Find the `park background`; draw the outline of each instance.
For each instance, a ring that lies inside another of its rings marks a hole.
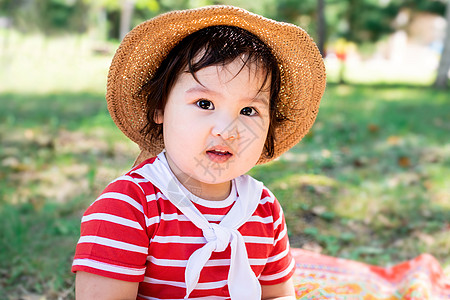
[[[236,5],[277,20],[295,23],[309,32],[324,53],[328,83],[316,123],[310,133],[294,148],[275,161],[253,169],[250,174],[263,181],[282,203],[288,224],[291,245],[312,251],[384,266],[389,266],[427,252],[435,256],[449,275],[450,270],[450,93],[445,88],[448,84],[448,54],[449,1],[429,0],[303,0],[218,1],[146,0],[0,0],[0,299],[74,299],[74,277],[70,270],[82,213],[109,182],[129,169],[138,153],[138,148],[117,129],[108,114],[104,97],[108,66],[121,38],[131,27],[162,12],[211,4],[227,4]]]

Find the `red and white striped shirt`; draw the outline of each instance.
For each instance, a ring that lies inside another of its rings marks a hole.
[[[153,164],[155,157],[144,162],[123,176],[110,183],[101,195],[87,210],[82,218],[80,239],[77,246],[72,271],[84,271],[120,280],[140,282],[137,299],[183,299],[186,293],[185,272],[187,261],[193,252],[205,245],[206,241],[202,232],[168,200],[156,186],[135,172],[146,164]],[[287,231],[281,206],[270,191],[264,187],[258,206],[248,221],[237,230],[243,235],[251,268],[263,286],[281,283],[289,279],[294,274],[294,261],[290,253]],[[227,279],[230,262],[230,245],[224,252],[214,252],[202,271],[197,286],[188,298],[229,299]],[[194,197],[194,205],[210,223],[219,223],[229,211],[237,199],[236,191],[234,187],[229,197],[222,201],[208,201]]]

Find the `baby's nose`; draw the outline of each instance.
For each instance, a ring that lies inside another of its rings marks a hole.
[[[238,138],[239,138],[239,134],[237,128],[235,127],[231,128],[227,128],[223,130],[219,130],[216,128],[213,129],[212,134],[215,136],[219,136],[226,140],[234,140]]]
[[[215,136],[219,136],[225,140],[234,140],[239,138],[238,121],[237,119],[227,119],[229,120],[224,119],[222,120],[217,120],[214,125],[212,129],[212,135]]]

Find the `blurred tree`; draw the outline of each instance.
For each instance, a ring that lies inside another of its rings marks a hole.
[[[120,27],[119,38],[122,39],[131,29],[133,25],[133,16],[135,8],[137,9],[150,11],[151,12],[156,12],[160,11],[161,7],[160,6],[162,1],[154,0],[121,0],[121,8]]]
[[[344,38],[349,41],[359,43],[376,41],[384,35],[393,31],[391,24],[398,12],[399,8],[386,5],[381,1],[375,0],[349,0],[345,1],[336,1],[330,3],[330,9],[334,10],[332,19],[330,21],[334,24],[332,34],[337,38]]]
[[[306,0],[302,1],[292,0],[281,0],[277,1],[274,1],[273,17],[280,20],[296,24],[310,32],[315,36],[317,29],[315,21],[317,17],[317,0]]]
[[[323,57],[327,56],[326,55],[325,50],[326,34],[326,30],[325,9],[325,0],[318,0],[317,3],[317,16],[318,14],[317,26],[318,46],[319,50]]]
[[[20,1],[6,0],[0,0],[0,16],[10,17],[13,10],[14,10],[13,7],[14,6],[18,5]]]
[[[122,39],[132,26],[141,21],[135,22],[134,21],[135,12],[139,12],[139,16],[144,12],[150,13],[150,16],[145,13],[143,19],[147,19],[160,11],[161,8],[160,1],[156,0],[82,0],[90,7],[90,19],[89,23],[92,31],[98,31],[95,35],[102,39],[111,38],[115,38]]]
[[[344,1],[332,0],[261,0],[257,1],[239,0],[0,0],[0,15],[8,16],[13,19],[15,27],[22,29],[40,29],[46,32],[58,32],[63,30],[75,32],[81,32],[95,28],[98,32],[95,36],[101,39],[106,37],[119,38],[134,25],[159,13],[175,9],[182,9],[214,4],[225,4],[236,5],[271,18],[296,24],[305,29],[318,41],[319,47],[323,49],[327,36],[335,40],[343,36],[347,40],[359,43],[376,41],[386,34],[394,30],[392,24],[399,11],[405,7],[412,11],[426,11],[438,13],[443,15],[445,6],[444,0],[348,0]]]
[[[447,22],[446,33],[444,41],[444,46],[439,65],[436,80],[434,84],[435,87],[443,89],[447,88],[449,69],[450,71],[450,0],[447,0],[446,17]]]
[[[84,17],[84,12],[88,9],[82,0],[0,0],[0,15],[6,15],[12,19],[14,27],[20,30],[25,31],[40,30],[47,34],[57,33],[69,30],[76,32],[82,32],[86,30],[86,25]]]
[[[135,4],[135,0],[122,0],[121,3],[121,11],[120,26],[119,37],[121,41],[130,30],[132,25],[132,18]]]
[[[375,42],[385,35],[395,30],[393,22],[402,9],[406,9],[410,10],[412,14],[419,12],[429,12],[443,15],[445,8],[444,0],[351,0],[343,1],[327,0],[327,11],[326,9],[328,27],[330,34],[336,38],[344,37],[347,40],[358,43],[371,42]]]

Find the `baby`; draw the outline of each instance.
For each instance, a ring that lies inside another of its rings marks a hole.
[[[231,6],[212,6],[199,9],[170,12],[143,23],[131,31],[122,42],[111,64],[107,90],[108,109],[119,128],[143,150],[131,171],[111,183],[84,214],[72,269],[76,274],[76,296],[82,299],[295,299],[292,280],[295,264],[290,252],[287,231],[281,207],[271,192],[260,182],[245,174],[255,165],[271,161],[296,144],[308,131],[314,122],[325,86],[325,73],[322,59],[314,43],[303,30],[291,24],[276,22]]]

